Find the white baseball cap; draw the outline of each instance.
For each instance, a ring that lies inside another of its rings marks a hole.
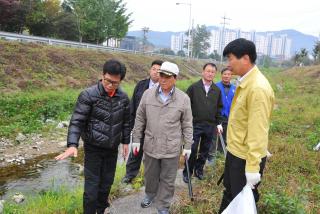
[[[178,66],[174,63],[173,63],[166,61],[164,62],[163,62],[158,72],[161,73],[163,73],[169,76],[176,75],[176,77],[179,73],[179,69]]]

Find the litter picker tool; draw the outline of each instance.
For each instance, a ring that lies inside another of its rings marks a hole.
[[[194,200],[193,195],[192,186],[190,173],[189,169],[188,158],[187,154],[185,154],[185,162],[187,170],[188,182],[188,188],[190,200],[192,201]]]
[[[226,148],[225,143],[223,137],[221,133],[218,133],[218,134],[221,144],[225,157],[227,153],[226,151]]]

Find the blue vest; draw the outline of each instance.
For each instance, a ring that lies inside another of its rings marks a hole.
[[[230,88],[227,95],[225,93],[224,87],[222,82],[221,81],[215,84],[219,87],[220,91],[221,91],[223,107],[221,111],[221,116],[227,117],[228,119],[230,111],[230,110],[236,87],[235,86],[231,84]]]

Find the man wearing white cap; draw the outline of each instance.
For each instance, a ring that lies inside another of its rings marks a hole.
[[[170,206],[174,193],[174,184],[178,169],[179,155],[181,151],[182,142],[185,142],[183,153],[190,154],[190,147],[192,143],[193,136],[192,119],[192,114],[190,100],[187,94],[175,87],[176,80],[179,70],[176,64],[168,62],[164,62],[161,66],[160,70],[158,71],[160,75],[158,87],[146,90],[143,95],[136,114],[135,123],[133,130],[133,151],[139,149],[139,143],[144,134],[144,144],[143,148],[144,152],[145,180],[145,197],[141,203],[142,208],[148,208],[154,200],[159,214],[168,214]]]

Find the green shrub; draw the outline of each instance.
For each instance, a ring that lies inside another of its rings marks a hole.
[[[266,194],[262,197],[264,198],[263,205],[260,213],[277,214],[302,214],[306,213],[301,203],[298,199],[299,198],[290,197],[283,193],[281,193],[271,192]]]
[[[42,130],[45,122],[49,119],[56,120],[64,120],[72,113],[79,91],[77,90],[62,90],[60,91],[39,91],[35,93],[25,92],[0,96],[0,136],[10,137],[15,136],[18,132],[27,133],[38,132]]]

